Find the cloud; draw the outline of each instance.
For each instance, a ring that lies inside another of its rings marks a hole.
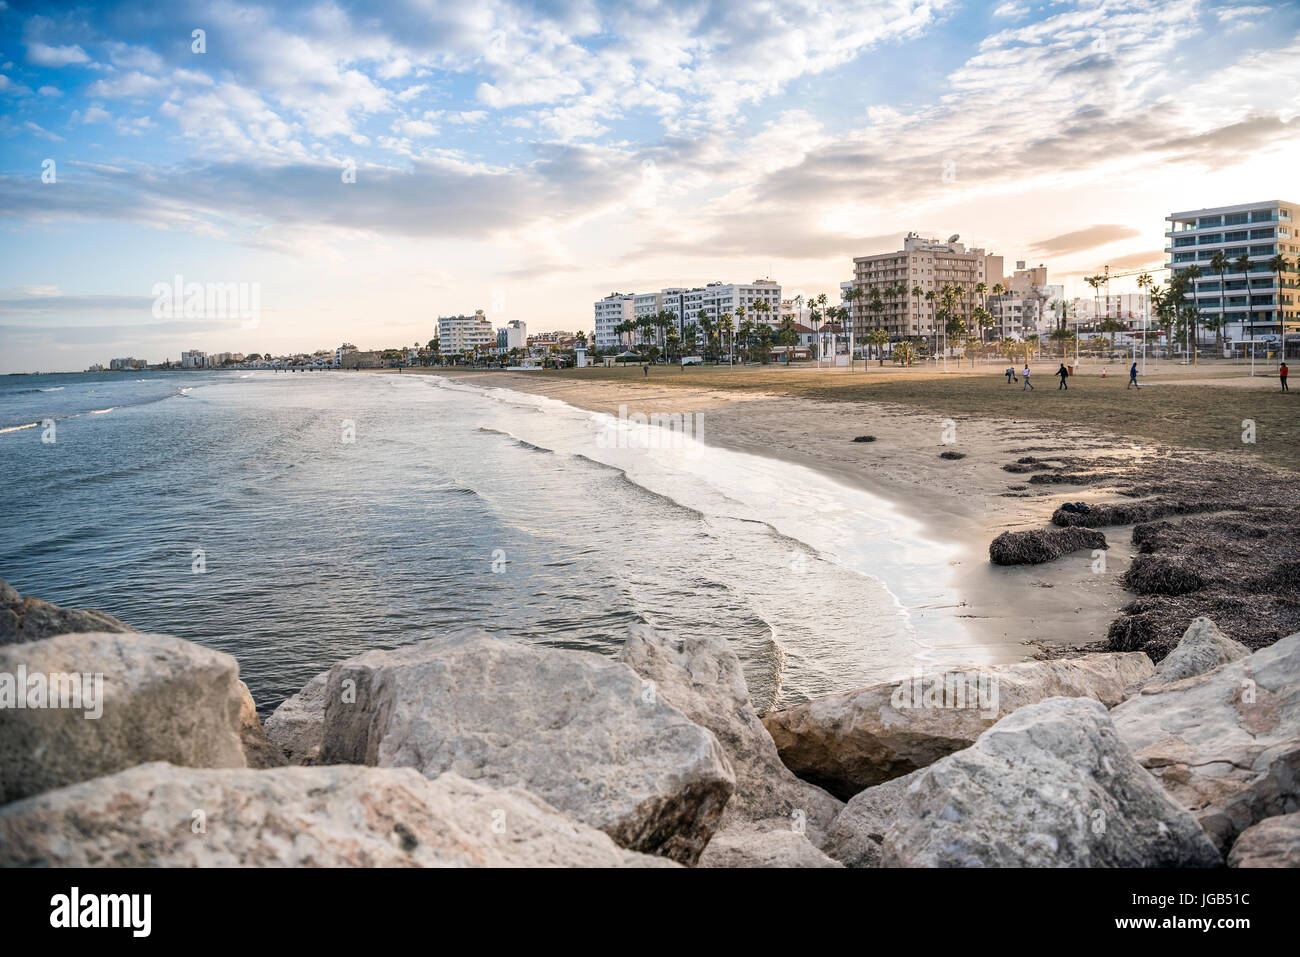
[[[1132,227],[1116,224],[1099,224],[1038,241],[1032,244],[1032,249],[1049,256],[1064,256],[1088,250],[1124,239],[1131,238],[1141,235],[1140,231]]]
[[[90,58],[80,46],[75,44],[59,46],[53,46],[38,42],[32,42],[27,45],[27,61],[37,66],[54,67],[59,67],[90,62]]]

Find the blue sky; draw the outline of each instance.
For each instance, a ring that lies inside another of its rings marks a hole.
[[[1165,0],[970,3],[904,0],[554,2],[182,3],[0,6],[0,371],[75,369],[119,355],[175,359],[185,347],[219,351],[314,350],[348,339],[368,348],[432,337],[437,314],[485,308],[495,322],[524,318],[532,330],[591,328],[591,301],[610,291],[773,275],[792,293],[836,292],[855,255],[896,249],[905,231],[961,236],[1014,260],[1041,262],[1076,292],[1080,274],[1160,262],[1162,219],[1169,210],[1270,198],[1298,199],[1294,161],[1300,141],[1300,7],[1292,2]],[[224,318],[158,318],[153,289],[179,274],[188,282],[258,284],[263,312],[255,325]],[[46,160],[54,161],[54,182],[41,181]]]

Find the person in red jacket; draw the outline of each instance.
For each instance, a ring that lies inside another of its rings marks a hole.
[[[1284,392],[1289,392],[1287,380],[1289,372],[1287,364],[1284,361],[1279,368],[1279,376],[1283,393]]]

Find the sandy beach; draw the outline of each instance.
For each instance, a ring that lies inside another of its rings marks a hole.
[[[1106,429],[1114,419],[1096,398],[1098,427],[1087,426],[1089,395],[1124,401],[1124,368],[1084,367],[1069,393],[1051,397],[1075,402],[1066,420],[972,413],[964,390],[981,390],[1000,402],[1021,399],[1021,389],[985,367],[949,372],[873,367],[868,371],[753,368],[696,370],[656,367],[645,377],[640,368],[572,370],[561,373],[472,371],[449,369],[405,370],[460,377],[482,387],[499,387],[546,396],[586,409],[610,413],[703,413],[705,442],[806,465],[882,496],[927,527],[936,538],[958,545],[962,556],[955,564],[964,604],[957,610],[996,661],[1011,661],[1088,646],[1099,647],[1122,609],[1136,597],[1122,582],[1136,551],[1129,528],[1108,529],[1104,566],[1086,548],[1040,565],[1001,567],[989,563],[988,543],[1002,532],[1045,528],[1063,502],[1102,502],[1160,494],[1163,482],[1179,483],[1189,464],[1230,476],[1246,466],[1262,486],[1283,488],[1287,473],[1270,466],[1257,447],[1195,448],[1120,436]],[[1222,395],[1235,396],[1262,420],[1281,417],[1264,449],[1271,453],[1296,414],[1288,399],[1279,410],[1262,405],[1277,387],[1276,379],[1243,377],[1241,366],[1203,368],[1154,365],[1137,409],[1161,409],[1160,403],[1192,400],[1214,404],[1234,425],[1244,412],[1223,406]],[[1055,362],[1033,367],[1038,394],[1024,396],[1037,405],[1012,406],[1033,414],[1056,389]],[[847,398],[834,391],[865,386],[880,390],[867,399]],[[1149,422],[1134,433],[1177,432]],[[1195,494],[1212,494],[1214,482]],[[901,401],[888,401],[892,389]]]

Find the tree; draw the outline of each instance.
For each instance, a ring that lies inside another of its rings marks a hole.
[[[904,339],[895,345],[893,352],[894,358],[900,365],[907,366],[912,365],[915,359],[917,350],[915,345],[911,339]]]
[[[1192,346],[1192,358],[1193,364],[1198,364],[1199,346],[1199,330],[1198,326],[1199,314],[1199,301],[1197,297],[1197,288],[1196,281],[1203,275],[1199,266],[1194,263],[1182,272],[1187,277],[1191,284],[1192,305],[1187,311],[1187,317],[1190,323]]]
[[[1253,370],[1254,344],[1254,311],[1250,291],[1250,274],[1251,266],[1250,257],[1246,252],[1234,260],[1233,265],[1234,270],[1243,274],[1245,290],[1245,298],[1247,307],[1246,320],[1251,342],[1252,370]]]
[[[1084,277],[1084,281],[1094,289],[1094,319],[1099,321],[1100,317],[1099,290],[1106,280],[1105,275],[1096,275]]]
[[[1274,273],[1277,290],[1274,305],[1274,311],[1278,321],[1281,338],[1281,348],[1279,361],[1284,360],[1286,355],[1286,325],[1282,294],[1282,274],[1290,269],[1291,264],[1284,254],[1278,253],[1269,260],[1268,267]]]
[[[870,330],[867,335],[867,343],[869,348],[874,346],[876,350],[880,365],[883,366],[884,358],[884,348],[888,343],[890,339],[889,333],[885,329],[877,327]]]

